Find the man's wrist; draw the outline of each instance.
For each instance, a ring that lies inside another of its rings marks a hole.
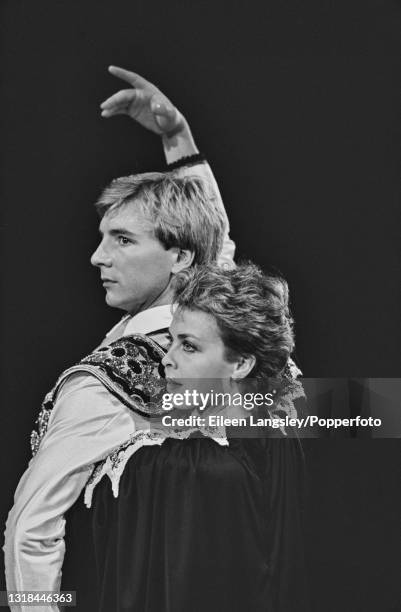
[[[162,140],[164,152],[167,164],[173,163],[183,157],[187,157],[198,154],[199,152],[194,140],[188,124],[184,118],[183,123],[180,128],[172,133],[162,135]]]
[[[206,162],[206,158],[203,153],[198,153],[191,155],[183,156],[179,158],[175,161],[167,164],[167,170],[170,171],[185,167],[190,167],[202,163]]]

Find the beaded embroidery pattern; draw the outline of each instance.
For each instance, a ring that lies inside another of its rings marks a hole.
[[[35,423],[36,427],[32,432],[30,440],[32,455],[36,454],[47,429],[49,420],[59,389],[68,376],[75,373],[88,373],[94,376],[112,393],[131,409],[138,413],[150,417],[165,413],[160,405],[165,386],[161,361],[165,353],[158,344],[148,337],[141,334],[134,334],[129,336],[125,336],[106,346],[99,348],[84,358],[75,366],[68,369],[60,376],[52,390],[46,395]]]

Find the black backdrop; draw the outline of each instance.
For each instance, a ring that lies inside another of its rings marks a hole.
[[[350,0],[346,2],[278,0],[250,2],[180,1],[80,2],[4,0],[1,5],[1,76],[2,314],[2,406],[3,460],[1,524],[10,506],[13,491],[29,456],[27,438],[42,397],[60,371],[91,349],[119,315],[106,308],[96,272],[88,262],[97,240],[97,219],[91,205],[102,187],[115,176],[160,167],[163,158],[158,140],[122,118],[106,121],[100,118],[98,104],[119,86],[105,69],[111,63],[138,71],[159,85],[186,113],[200,148],[207,153],[223,193],[239,255],[280,269],[290,283],[297,335],[297,357],[306,376],[390,377],[399,375],[400,313],[399,204],[399,56],[400,7],[392,0]],[[399,486],[400,466],[398,441],[312,440],[306,448],[311,482],[308,510],[308,562],[315,611],[393,611],[397,609]]]

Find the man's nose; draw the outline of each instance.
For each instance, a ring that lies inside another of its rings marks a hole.
[[[102,243],[99,244],[99,245],[92,255],[90,259],[91,264],[95,266],[110,266],[111,264],[111,259],[110,257],[105,250]]]

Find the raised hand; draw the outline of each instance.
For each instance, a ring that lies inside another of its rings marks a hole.
[[[100,105],[102,110],[101,115],[106,118],[122,114],[127,115],[154,133],[170,137],[178,133],[187,126],[185,118],[162,92],[154,85],[136,73],[111,65],[108,69],[110,73],[130,85],[130,89],[122,89],[107,99]]]

